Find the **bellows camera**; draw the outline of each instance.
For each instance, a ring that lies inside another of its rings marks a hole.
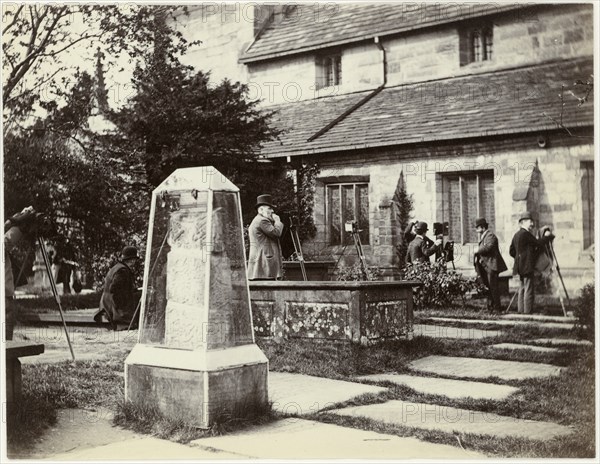
[[[358,225],[356,221],[346,221],[344,227],[345,232],[351,233],[355,233],[359,231],[358,229]]]

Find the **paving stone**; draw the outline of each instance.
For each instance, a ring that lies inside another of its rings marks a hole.
[[[409,366],[413,370],[435,374],[443,376],[451,376],[465,378],[480,378],[497,377],[504,380],[518,380],[543,377],[556,376],[560,374],[561,368],[546,364],[526,362],[520,362],[478,358],[458,357],[436,356],[429,356],[411,362]]]
[[[566,345],[587,346],[593,346],[592,342],[585,340],[572,339],[552,338],[541,338],[532,340],[533,343],[547,344],[558,345]]]
[[[414,330],[413,335],[418,336],[419,335],[432,338],[466,339],[472,339],[476,340],[499,336],[503,335],[503,332],[499,330],[492,330],[472,328],[462,328],[438,325],[418,324],[414,324]]]
[[[376,374],[372,375],[358,377],[359,379],[377,382],[386,381],[396,384],[407,386],[421,393],[444,396],[455,399],[469,397],[476,399],[503,400],[512,394],[518,391],[518,388],[504,385],[500,385],[489,383],[417,376],[394,374]]]
[[[553,423],[519,419],[508,416],[501,416],[496,414],[437,405],[394,400],[379,404],[351,407],[329,411],[340,416],[361,417],[385,423],[430,430],[438,430],[450,433],[456,432],[501,437],[515,436],[535,440],[546,440],[570,434],[573,430],[569,427]]]
[[[199,439],[192,442],[194,446],[244,455],[252,458],[265,459],[350,459],[354,460],[411,459],[484,459],[485,455],[470,451],[466,451],[454,446],[430,443],[409,437],[401,437],[294,418],[291,418],[229,434],[224,436]]]
[[[537,314],[506,314],[500,316],[501,319],[512,320],[519,320],[541,322],[551,322],[570,323],[574,323],[578,320],[574,317],[570,316],[552,316]]]
[[[334,404],[347,401],[355,397],[365,394],[378,394],[387,390],[387,388],[345,381],[336,380],[299,374],[270,372],[268,382],[269,398],[273,403],[273,409],[288,414],[304,415],[314,413],[326,407],[330,407]]]
[[[511,350],[527,350],[539,352],[552,353],[557,353],[563,351],[559,348],[555,348],[543,347],[532,345],[521,344],[511,343],[502,343],[500,344],[491,345],[492,348]]]
[[[247,458],[247,456],[231,453],[227,453],[217,450],[211,450],[190,446],[152,437],[141,437],[82,450],[78,449],[65,453],[55,455],[51,457],[51,461],[73,461],[77,462],[98,461],[123,461],[127,460],[144,461],[154,461],[159,460],[172,463],[174,459],[181,460],[205,460],[209,462],[216,460],[237,460]]]
[[[534,326],[542,328],[555,329],[561,329],[570,330],[574,328],[574,323],[554,322],[541,322],[533,321],[513,320],[499,319],[493,320],[467,319],[440,317],[432,317],[428,319],[435,322],[458,322],[466,324],[500,325],[501,326]]]

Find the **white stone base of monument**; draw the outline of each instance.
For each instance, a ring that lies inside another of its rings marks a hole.
[[[209,351],[200,350],[196,351],[137,344],[127,358],[125,364],[125,385],[126,399],[143,407],[154,406],[165,416],[177,420],[181,420],[201,428],[208,428],[221,418],[251,415],[257,411],[266,408],[268,403],[268,359],[255,344]]]

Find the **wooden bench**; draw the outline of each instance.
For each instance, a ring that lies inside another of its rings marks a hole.
[[[9,404],[20,400],[22,393],[22,385],[21,364],[19,358],[24,357],[38,355],[43,353],[45,349],[44,345],[26,342],[6,341],[6,389],[7,391],[6,400]]]

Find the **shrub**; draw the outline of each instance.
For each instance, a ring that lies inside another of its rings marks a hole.
[[[358,262],[351,266],[343,266],[338,268],[336,275],[337,281],[365,281],[363,274],[360,262]],[[382,272],[379,266],[368,266],[367,269],[367,280],[372,281],[381,280]]]
[[[577,320],[575,327],[578,336],[593,342],[594,340],[595,316],[595,285],[591,283],[584,286],[581,291],[581,294],[577,300],[574,312]]]
[[[413,295],[416,308],[421,309],[431,307],[444,307],[453,306],[457,297],[463,297],[469,292],[478,292],[482,290],[481,285],[476,278],[467,278],[456,272],[447,269],[447,264],[441,259],[432,264],[428,263],[415,263],[407,264],[402,271],[402,279],[422,282],[423,285],[418,288]]]

